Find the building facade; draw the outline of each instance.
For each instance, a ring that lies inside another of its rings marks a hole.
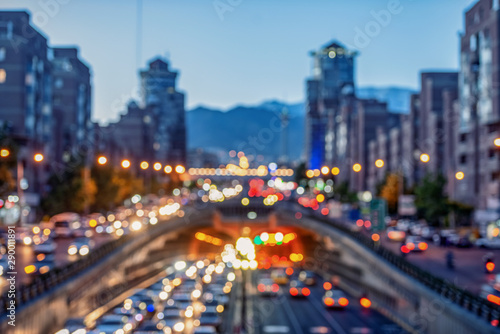
[[[185,164],[186,160],[186,136],[185,113],[185,95],[176,89],[176,81],[178,72],[170,70],[169,65],[166,61],[158,58],[149,62],[148,69],[140,72],[143,101],[143,107],[150,108],[153,112],[155,119],[156,128],[154,134],[154,142],[155,158],[160,161],[167,161],[171,164]]]
[[[355,89],[354,78],[355,59],[357,53],[346,49],[341,43],[333,42],[318,50],[311,53],[313,60],[313,76],[306,83],[306,92],[307,96],[306,107],[306,152],[308,167],[312,169],[318,169],[325,165],[332,167],[341,165],[349,159],[348,142],[350,118],[353,109]]]

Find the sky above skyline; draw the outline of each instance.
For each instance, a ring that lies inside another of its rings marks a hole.
[[[138,64],[144,69],[148,61],[158,56],[168,58],[172,67],[180,72],[177,87],[186,93],[186,110],[199,105],[226,109],[238,104],[256,104],[269,99],[297,102],[304,100],[304,81],[311,73],[311,61],[309,51],[315,50],[335,39],[349,47],[359,50],[360,54],[357,59],[356,76],[358,86],[400,86],[417,89],[420,70],[433,69],[458,69],[459,35],[463,28],[464,11],[477,1],[471,0],[362,0],[352,1],[330,0],[143,0],[142,44],[139,60],[137,56],[137,0],[17,0],[0,3],[0,9],[28,9],[32,14],[32,21],[48,38],[51,46],[78,45],[82,57],[93,69],[93,118],[100,122],[116,120],[130,98],[138,97]]]

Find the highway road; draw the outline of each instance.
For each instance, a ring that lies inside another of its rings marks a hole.
[[[282,285],[278,296],[274,297],[259,296],[256,285],[260,272],[253,272],[248,275],[251,279],[246,285],[252,313],[247,324],[248,333],[262,334],[269,333],[292,333],[296,334],[317,333],[334,334],[361,333],[365,334],[380,333],[407,333],[403,329],[373,309],[366,309],[361,306],[358,300],[348,295],[349,304],[344,310],[328,309],[323,305],[322,298],[324,294],[323,280],[319,278],[316,285],[309,286],[311,293],[308,297],[303,298],[291,297],[287,285]]]

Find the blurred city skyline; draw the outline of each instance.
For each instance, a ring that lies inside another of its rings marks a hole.
[[[268,99],[277,99],[293,103],[305,100],[304,81],[311,73],[311,61],[309,51],[317,49],[334,39],[360,51],[355,75],[359,87],[374,86],[380,87],[397,86],[418,89],[419,71],[431,69],[458,69],[458,33],[463,30],[463,13],[475,1],[469,0],[432,2],[428,1],[360,1],[356,4],[324,1],[308,2],[288,1],[286,7],[279,0],[269,4],[262,1],[233,1],[231,6],[227,1],[200,1],[197,7],[180,1],[143,1],[142,47],[139,62],[136,53],[137,1],[119,2],[113,1],[60,2],[23,0],[2,5],[4,9],[28,9],[32,14],[32,23],[49,38],[50,46],[75,45],[79,47],[83,58],[92,68],[93,80],[93,118],[101,123],[116,120],[130,98],[135,97],[139,83],[137,66],[144,69],[148,61],[159,56],[166,57],[174,68],[180,71],[179,88],[187,93],[187,110],[200,105],[223,109],[228,109],[239,104],[257,104]],[[395,9],[390,18],[379,13],[388,10],[391,5]],[[371,36],[359,34],[374,27]]]

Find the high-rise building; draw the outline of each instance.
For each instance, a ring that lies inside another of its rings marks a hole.
[[[17,138],[21,148],[17,158],[24,167],[24,177],[27,182],[23,182],[26,192],[40,192],[46,174],[48,164],[38,164],[33,161],[33,157],[36,152],[45,155],[45,161],[50,161],[53,155],[52,114],[52,78],[51,69],[52,53],[47,44],[47,38],[43,35],[30,24],[30,15],[24,11],[0,11],[0,121],[2,129],[12,138]]]
[[[317,169],[324,165],[342,165],[348,158],[349,117],[353,109],[355,88],[354,79],[354,72],[356,52],[348,50],[338,42],[334,41],[317,51],[310,52],[314,62],[312,78],[308,79],[306,83],[307,96],[306,107],[306,152],[308,168]]]
[[[185,164],[186,160],[186,140],[185,109],[184,105],[185,95],[176,89],[176,80],[178,72],[170,70],[167,62],[158,58],[150,61],[148,69],[140,72],[144,107],[151,108],[155,117],[156,125],[154,141],[155,158],[160,161],[167,161],[172,164]]]
[[[81,151],[78,153],[86,153],[92,146],[90,134],[93,126],[91,119],[91,75],[90,68],[78,57],[78,48],[53,48],[54,58],[52,62],[53,92],[53,104],[55,147],[55,157],[56,161],[62,163],[68,160],[70,155],[74,155],[76,150]]]
[[[456,151],[456,171],[462,171],[466,176],[456,184],[454,195],[455,198],[464,202],[475,205],[478,210],[498,211],[500,207],[500,157],[499,149],[494,146],[494,140],[500,136],[500,96],[499,92],[500,72],[500,8],[498,0],[479,0],[465,14],[465,30],[462,34],[460,43],[459,114],[459,118],[457,134],[458,140]]]

